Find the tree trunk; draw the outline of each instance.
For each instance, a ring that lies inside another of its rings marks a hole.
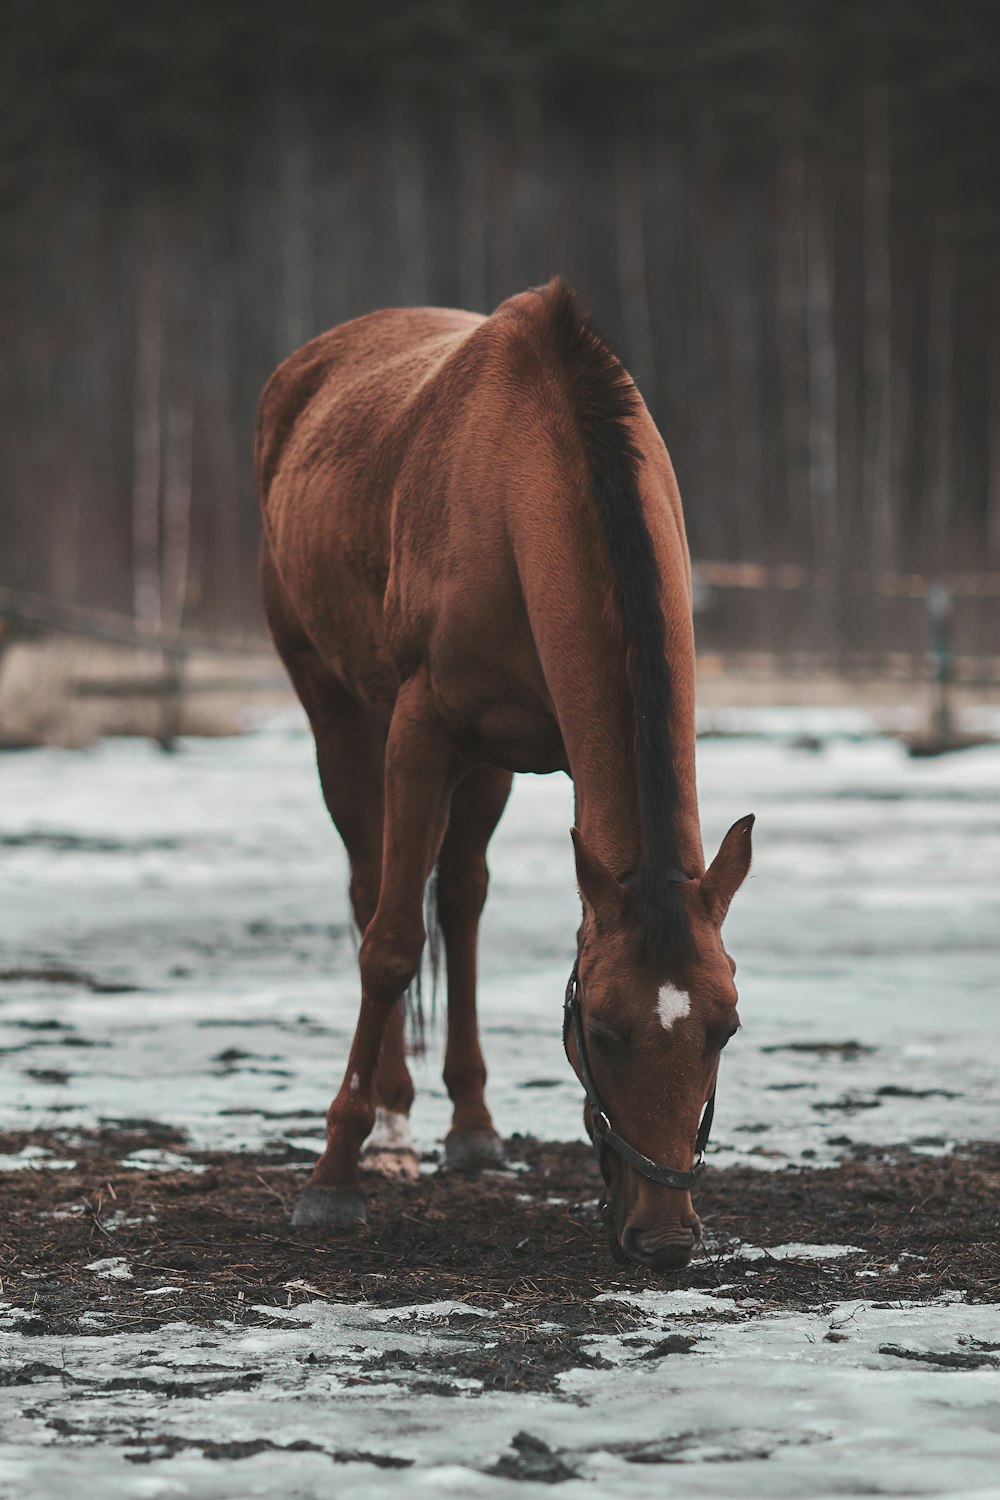
[[[862,500],[871,518],[872,561],[877,568],[888,569],[897,561],[896,519],[891,470],[892,432],[892,383],[890,207],[890,146],[887,90],[883,80],[871,78],[867,84],[863,232],[864,260],[864,417],[862,471]]]
[[[162,621],[164,634],[177,635],[183,628],[186,605],[190,556],[193,412],[189,371],[186,379],[178,382],[168,405],[164,475]]]
[[[149,213],[145,233],[140,236],[140,255],[136,321],[136,352],[133,403],[133,469],[132,502],[133,609],[138,628],[157,635],[161,626],[160,552],[162,324],[162,284],[160,260],[160,219]]]
[[[618,283],[629,368],[649,408],[655,413],[657,409],[654,350],[646,262],[642,179],[638,144],[634,135],[621,132],[616,141],[614,165],[615,193],[615,219]]]
[[[811,528],[808,519],[809,486],[808,465],[808,419],[806,341],[805,167],[797,111],[792,111],[794,117],[789,123],[789,144],[780,172],[777,187],[776,298],[782,412],[786,533],[785,556],[801,558],[809,546]]]
[[[927,412],[927,484],[924,531],[924,565],[936,569],[947,566],[954,517],[953,424],[954,265],[953,252],[947,219],[942,215],[937,220],[931,244],[929,287],[926,408]]]
[[[806,330],[807,338],[809,487],[812,511],[814,560],[818,571],[838,573],[840,561],[840,531],[838,509],[837,418],[837,376],[833,316],[833,277],[823,185],[818,164],[814,162],[806,191]]]
[[[987,508],[986,514],[987,542],[991,562],[995,565],[1000,561],[1000,276],[995,276],[992,304],[992,339],[990,347],[988,431]]]
[[[279,240],[281,260],[281,275],[278,346],[281,358],[291,353],[320,331],[314,324],[312,284],[312,255],[315,237],[311,220],[310,160],[308,154],[308,127],[296,111],[286,119],[280,140],[281,220]]]
[[[458,105],[459,266],[460,306],[475,311],[488,312],[487,224],[488,220],[487,191],[488,162],[484,136],[482,100],[470,84],[462,93]]]
[[[395,231],[395,273],[400,305],[421,305],[427,301],[428,267],[426,185],[418,123],[411,99],[401,98],[392,106],[391,137],[391,152]]]

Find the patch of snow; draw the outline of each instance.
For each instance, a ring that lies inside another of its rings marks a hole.
[[[205,1165],[193,1163],[189,1157],[160,1148],[141,1148],[132,1152],[120,1162],[121,1166],[138,1170],[179,1171],[198,1174],[206,1170]]]
[[[63,1373],[25,1387],[0,1385],[0,1419],[6,1435],[0,1454],[0,1491],[51,1499],[65,1492],[123,1500],[157,1492],[193,1500],[220,1500],[236,1494],[391,1500],[440,1492],[489,1497],[510,1494],[511,1479],[485,1472],[525,1434],[578,1476],[561,1491],[568,1497],[593,1493],[615,1500],[653,1500],[675,1490],[706,1500],[822,1500],[845,1494],[933,1495],[958,1500],[994,1494],[1000,1447],[993,1366],[948,1369],[933,1362],[1000,1341],[1000,1308],[937,1302],[886,1307],[861,1299],[816,1312],[769,1313],[738,1322],[670,1315],[670,1330],[689,1328],[696,1341],[691,1352],[657,1354],[672,1293],[666,1293],[625,1344],[613,1338],[589,1340],[588,1350],[612,1363],[566,1372],[553,1393],[494,1391],[462,1376],[439,1395],[440,1363],[424,1394],[409,1389],[421,1380],[420,1357],[482,1347],[436,1321],[441,1304],[413,1308],[413,1333],[363,1307],[305,1303],[295,1324],[253,1331],[217,1329],[206,1346],[205,1330],[182,1325],[109,1337],[7,1336],[4,1365],[47,1364]],[[274,1445],[247,1459],[209,1458],[201,1445],[251,1440]],[[365,1462],[330,1462],[353,1451],[409,1462],[407,1469],[383,1470]],[[377,1380],[355,1383],[362,1355],[377,1357]],[[227,1376],[249,1373],[254,1383],[235,1390]],[[169,1402],[155,1391],[158,1380],[172,1382]],[[191,1395],[177,1389],[178,1375],[191,1384]],[[288,1450],[301,1441],[322,1451]],[[58,1429],[68,1416],[73,1435]]]
[[[790,1243],[769,1247],[761,1247],[742,1244],[728,1254],[718,1257],[722,1260],[733,1258],[743,1260],[772,1259],[776,1260],[789,1259],[819,1260],[840,1258],[846,1256],[867,1254],[864,1250],[850,1245],[794,1243]]]
[[[126,1257],[109,1257],[96,1260],[83,1268],[97,1274],[101,1279],[133,1279],[133,1275]]]
[[[456,1300],[440,1300],[429,1303],[385,1308],[371,1307],[367,1309],[368,1316],[375,1322],[393,1322],[404,1320],[443,1321],[455,1314],[471,1315],[488,1319],[496,1318],[497,1314],[492,1310]]]
[[[44,1168],[48,1170],[73,1170],[76,1165],[75,1160],[58,1158],[48,1149],[34,1145],[27,1145],[19,1152],[11,1154],[0,1154],[0,1171],[11,1171]]]
[[[13,1130],[51,1119],[52,1087],[30,1072],[63,1071],[58,1122],[68,1130],[93,1128],[109,1115],[166,1120],[187,1131],[192,1149],[257,1149],[288,1133],[321,1151],[322,1121],[349,1047],[359,996],[342,851],[322,808],[309,737],[292,725],[228,741],[188,743],[172,761],[120,740],[83,754],[42,750],[7,759],[1,832],[18,836],[0,868],[0,939],[9,965],[42,975],[54,965],[138,989],[131,996],[30,980],[0,986],[1,1048],[0,1127]],[[781,737],[700,742],[698,769],[706,848],[711,853],[739,810],[757,810],[754,869],[727,918],[726,942],[739,964],[743,1031],[723,1055],[712,1162],[774,1167],[835,1161],[854,1140],[940,1150],[943,1142],[999,1135],[1000,1049],[982,1046],[996,1026],[991,999],[1000,950],[995,871],[1000,865],[1000,749],[988,746],[934,762],[911,761],[895,741],[831,737],[851,726],[829,721],[820,754],[803,754]],[[580,1139],[583,1095],[561,1052],[560,1004],[579,915],[568,829],[573,817],[571,785],[559,776],[520,779],[491,848],[492,884],[482,929],[480,1017],[492,1109],[501,1130]],[[450,1124],[450,1102],[440,1080],[440,1033],[431,1032],[428,1054],[409,1061],[418,1092],[411,1123],[418,1152],[440,1144]],[[780,710],[782,734],[811,727],[804,716]],[[747,727],[772,732],[779,720],[760,713]],[[219,1067],[233,1037],[253,1042]],[[43,1018],[57,1025],[43,1034],[20,1025]],[[542,1090],[522,1086],[541,1076],[555,1085]]]
[[[448,1396],[419,1388],[425,1355],[481,1348],[504,1327],[490,1310],[455,1302],[390,1310],[317,1301],[266,1312],[274,1326],[249,1332],[237,1323],[109,1335],[106,1316],[88,1314],[93,1335],[19,1336],[28,1311],[3,1307],[3,1368],[40,1361],[89,1383],[86,1389],[54,1378],[0,1388],[0,1494],[201,1500],[248,1494],[378,1500],[450,1492],[487,1497],[510,1495],[512,1480],[485,1472],[523,1431],[554,1449],[577,1475],[561,1493],[661,1500],[666,1483],[696,1500],[819,1500],[850,1493],[932,1494],[952,1500],[995,1500],[1000,1457],[995,1368],[939,1369],[922,1357],[1000,1344],[1000,1308],[964,1305],[960,1291],[930,1304],[877,1308],[878,1275],[859,1267],[873,1297],[814,1312],[775,1314],[755,1301],[670,1289],[609,1293],[641,1319],[634,1337],[587,1344],[613,1365],[564,1373],[555,1393],[484,1390],[464,1378]],[[275,1139],[323,1149],[323,1117],[344,1066],[360,1000],[343,854],[322,807],[311,744],[298,715],[240,740],[186,743],[174,758],[139,742],[111,742],[86,754],[41,750],[5,759],[0,833],[15,835],[0,866],[0,937],[5,965],[38,976],[0,985],[0,1128],[86,1130],[147,1118],[185,1130],[189,1150],[261,1149]],[[859,1142],[936,1152],[969,1138],[1000,1139],[996,975],[1000,961],[1000,748],[988,746],[936,761],[912,761],[862,716],[775,711],[728,722],[753,738],[702,741],[697,764],[707,853],[740,813],[757,811],[754,869],[727,918],[726,944],[738,962],[743,1030],[723,1055],[712,1161],[773,1169],[833,1162]],[[502,1133],[582,1140],[582,1091],[561,1054],[561,1001],[580,917],[571,850],[572,790],[565,777],[521,778],[490,851],[492,883],[482,930],[480,1018],[492,1109]],[[153,1339],[158,1369],[212,1363],[263,1374],[251,1389],[172,1399],[112,1383],[148,1370]],[[427,1055],[409,1060],[418,1095],[411,1122],[419,1151],[439,1147],[451,1121],[437,1029]],[[207,1459],[197,1442],[263,1438],[276,1446],[239,1461]],[[134,1169],[198,1170],[184,1152],[145,1149],[127,1158]],[[74,1164],[36,1147],[0,1159],[0,1170],[44,1170]],[[397,1472],[330,1458],[336,1449],[412,1460]],[[680,1328],[698,1339],[691,1353],[656,1356],[656,1343]],[[778,1245],[760,1255],[855,1254],[849,1246]],[[386,1359],[375,1383],[354,1383],[369,1351]],[[192,1444],[168,1458],[142,1435],[151,1432]],[[807,755],[790,741],[805,732],[823,743]],[[58,1114],[44,1076],[61,1073]],[[88,981],[135,987],[128,994],[96,991]],[[294,1441],[318,1442],[324,1452],[286,1451]],[[82,976],[50,984],[53,966]]]

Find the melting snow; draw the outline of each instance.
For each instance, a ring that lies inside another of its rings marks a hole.
[[[696,1292],[614,1293],[641,1317],[635,1339],[593,1339],[589,1350],[606,1362],[563,1375],[552,1392],[493,1392],[457,1379],[451,1396],[420,1390],[419,1358],[501,1337],[502,1318],[459,1302],[392,1310],[311,1301],[262,1329],[166,1327],[149,1332],[40,1337],[17,1332],[31,1314],[6,1310],[0,1356],[0,1494],[109,1500],[217,1500],[237,1496],[510,1496],[511,1479],[485,1471],[534,1442],[566,1468],[561,1494],[791,1500],[874,1493],[996,1500],[1000,1454],[1000,1309],[951,1301],[883,1307],[869,1278],[870,1299],[794,1315]],[[293,719],[242,740],[192,743],[171,759],[142,743],[112,742],[84,755],[44,749],[2,760],[0,943],[11,979],[0,988],[0,1128],[60,1127],[69,1133],[105,1122],[155,1120],[185,1132],[189,1150],[260,1148],[270,1140],[321,1143],[323,1116],[343,1065],[358,1003],[343,854],[322,808],[309,738]],[[737,727],[770,737],[701,743],[699,779],[708,854],[737,815],[757,812],[755,866],[727,921],[727,944],[738,961],[743,1031],[727,1050],[721,1072],[714,1161],[772,1168],[832,1161],[855,1142],[906,1143],[931,1152],[963,1139],[1000,1136],[1000,1018],[995,997],[1000,943],[1000,749],[917,763],[859,721],[805,720],[785,712],[742,716]],[[579,917],[570,843],[571,791],[564,778],[522,778],[491,851],[492,883],[482,939],[482,1031],[498,1128],[564,1139],[581,1137],[581,1092],[561,1053],[560,1003]],[[415,1060],[417,1150],[439,1146],[449,1122],[436,1032],[427,1058]],[[740,1255],[811,1257],[858,1254],[850,1245],[741,1246]],[[32,1171],[72,1165],[40,1147],[0,1158],[0,1170]],[[129,1167],[192,1170],[184,1148],[133,1151]],[[353,1383],[365,1350],[385,1355],[384,1383]],[[697,1339],[690,1353],[655,1356],[656,1342],[677,1331]],[[208,1456],[205,1444],[249,1442],[261,1449],[242,1459]],[[805,727],[826,739],[820,754],[797,750],[788,738]],[[123,1256],[91,1262],[94,1277],[130,1274]],[[550,1493],[528,1481],[518,1495]]]
[[[86,1270],[96,1273],[99,1277],[107,1279],[134,1279],[126,1257],[111,1257],[96,1260],[85,1266]]]

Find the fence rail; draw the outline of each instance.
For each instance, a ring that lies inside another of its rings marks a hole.
[[[246,657],[270,649],[267,638],[217,634],[189,629],[168,634],[142,627],[132,618],[118,613],[49,600],[41,596],[0,586],[0,659],[15,639],[62,634],[155,655],[160,669],[137,679],[73,679],[68,689],[78,696],[151,697],[161,700],[160,723],[156,739],[164,749],[172,749],[180,732],[183,701],[192,692],[248,690],[264,685],[259,679],[243,681],[229,677],[192,679],[188,667],[192,654]],[[273,680],[276,685],[285,681],[276,671]]]
[[[795,564],[771,565],[700,560],[693,564],[696,609],[708,607],[712,590],[792,591],[902,599],[923,603],[927,616],[927,651],[853,650],[773,653],[748,650],[708,653],[704,663],[740,659],[741,669],[753,671],[753,661],[767,662],[769,671],[785,675],[822,674],[932,680],[935,686],[935,716],[944,742],[951,725],[950,690],[955,683],[990,687],[1000,681],[1000,655],[955,655],[951,642],[952,607],[957,600],[1000,599],[1000,571],[956,572],[934,576],[920,573],[850,572],[834,576]],[[0,655],[17,638],[54,634],[77,636],[156,655],[160,669],[142,677],[76,680],[70,690],[85,696],[153,696],[163,700],[159,742],[169,749],[179,732],[182,703],[187,693],[261,686],[260,680],[191,678],[188,661],[193,654],[247,657],[270,648],[265,637],[186,630],[167,635],[145,628],[124,614],[53,601],[35,594],[0,586]]]
[[[0,616],[15,632],[68,634],[142,650],[161,651],[175,649],[178,642],[184,652],[201,651],[222,654],[246,655],[256,650],[267,649],[266,638],[211,633],[188,629],[169,635],[142,627],[131,617],[119,613],[50,600],[32,593],[16,590],[0,585]]]
[[[787,590],[829,593],[848,593],[891,598],[926,599],[933,589],[942,587],[954,598],[1000,598],[1000,572],[958,572],[933,575],[914,573],[868,572],[851,571],[841,575],[826,573],[795,564],[766,565],[762,564],[706,561],[694,561],[692,570],[695,583],[706,587],[726,589]]]

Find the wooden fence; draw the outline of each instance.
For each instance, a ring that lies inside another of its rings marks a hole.
[[[0,586],[0,670],[5,650],[18,640],[64,635],[108,644],[149,655],[149,670],[131,677],[89,678],[74,680],[70,689],[81,696],[159,697],[162,709],[157,740],[167,750],[174,748],[179,731],[184,698],[191,693],[246,690],[251,688],[287,686],[287,679],[278,667],[264,679],[249,679],[244,675],[192,677],[189,670],[191,658],[197,654],[243,659],[272,649],[266,636],[254,637],[185,630],[167,635],[144,629],[126,615],[49,600],[36,595]]]
[[[768,565],[703,560],[693,564],[696,612],[709,609],[714,591],[788,592],[923,601],[926,613],[926,649],[909,652],[871,650],[838,652],[796,651],[752,653],[753,660],[767,661],[769,671],[819,675],[836,674],[932,681],[935,685],[935,720],[944,738],[951,724],[950,693],[954,682],[1000,686],[1000,654],[958,658],[951,647],[955,601],[1000,600],[1000,572],[965,572],[933,576],[913,573],[853,572],[839,576],[819,574],[800,565]],[[168,635],[141,628],[134,619],[118,613],[59,602],[0,586],[0,669],[4,651],[14,640],[54,635],[76,636],[150,654],[149,669],[140,676],[78,680],[71,686],[79,695],[152,696],[163,700],[158,742],[169,749],[176,741],[186,694],[286,685],[279,668],[263,682],[242,677],[192,677],[188,668],[193,654],[243,658],[272,649],[265,636],[229,635],[187,629]],[[725,652],[726,659],[740,659],[741,651]]]

